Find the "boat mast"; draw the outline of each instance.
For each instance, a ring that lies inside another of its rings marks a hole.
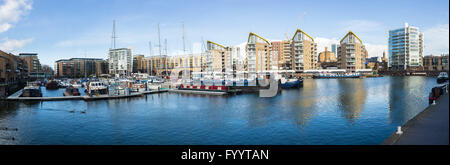
[[[166,57],[164,61],[165,62],[164,66],[165,64],[165,76],[167,76],[168,69],[167,66],[168,62],[167,61],[168,57],[167,59],[168,55],[167,48],[168,47],[167,43],[167,39],[165,39],[165,53]]]
[[[116,40],[117,36],[116,38],[115,27],[115,20],[113,20],[113,26],[112,41],[112,45],[111,45],[114,50],[116,47]]]
[[[151,58],[152,54],[152,45],[150,40],[149,44],[149,48],[150,54],[149,52],[150,56],[150,64],[149,62],[150,66],[149,65],[150,68],[150,75],[152,75],[152,66],[153,64],[151,59],[153,58]]]
[[[159,54],[160,58],[159,61],[160,61],[159,72],[162,68],[161,69],[162,65],[161,67],[162,63],[162,59],[161,46],[160,29],[160,25],[158,22],[158,40],[159,46],[158,44],[159,48]]]
[[[182,34],[183,46],[183,50],[184,56],[186,52],[185,45],[185,39],[184,26],[184,22],[182,22]]]

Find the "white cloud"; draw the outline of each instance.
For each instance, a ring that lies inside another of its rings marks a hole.
[[[0,33],[4,32],[10,29],[13,25],[14,24],[18,22],[23,15],[27,14],[28,11],[32,9],[32,0],[0,0],[0,2],[4,2],[0,5]]]
[[[387,51],[387,45],[382,45],[372,44],[366,43],[368,44],[363,44],[365,45],[368,52],[368,56],[371,57],[381,57],[383,56],[383,52],[386,52],[386,57],[388,56]]]
[[[317,49],[318,53],[319,53],[325,50],[325,47],[328,47],[329,52],[331,50],[330,48],[332,44],[338,44],[339,42],[339,40],[335,38],[329,39],[327,38],[317,37],[313,40],[317,43]]]
[[[448,53],[449,51],[449,24],[439,24],[435,26],[424,30],[424,48],[425,54],[423,55],[435,54],[433,55],[438,55],[442,53]]]
[[[16,50],[21,48],[27,44],[32,42],[33,40],[33,38],[26,39],[22,40],[18,40],[10,39],[7,38],[0,41],[0,50],[2,50],[8,52],[12,52]]]

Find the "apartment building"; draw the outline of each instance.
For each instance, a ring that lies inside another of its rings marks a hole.
[[[137,55],[134,55],[133,60],[133,67],[132,72],[135,73],[145,73],[144,66],[144,55],[140,55],[141,54]]]
[[[106,60],[94,58],[73,58],[69,59],[65,59],[57,60],[56,63],[56,67],[57,77],[70,78],[82,78],[86,77],[95,76],[99,77],[103,74],[108,74],[108,63]]]
[[[284,40],[282,41],[271,41],[271,49],[270,49],[272,56],[276,57],[278,64],[277,70],[292,70],[292,66],[291,49],[291,41],[289,40]]]
[[[315,43],[313,38],[309,35],[300,29],[297,29],[291,41],[291,45],[292,55],[291,54],[292,62],[292,69],[298,72],[301,72],[305,70],[309,70],[316,69],[317,59],[318,61],[317,54],[317,43]]]
[[[401,70],[414,69],[423,66],[423,45],[424,35],[420,32],[418,27],[409,26],[406,22],[403,28],[393,30],[389,30],[388,38],[389,54],[389,67],[394,70]]]
[[[41,72],[41,66],[40,62],[38,58],[38,54],[36,53],[19,53],[19,57],[26,61],[28,66],[28,75],[30,78],[30,75],[34,73],[38,73]]]
[[[226,70],[230,70],[232,67],[230,63],[231,61],[230,57],[230,53],[228,53],[228,48],[222,45],[208,40],[207,42],[206,63],[206,71],[209,72],[225,72]]]
[[[27,82],[29,77],[28,76],[28,65],[26,61],[18,56],[17,56],[13,54],[4,52],[0,50],[0,97],[3,97],[8,95],[11,94],[17,90]]]
[[[120,76],[130,76],[132,72],[133,66],[133,57],[131,49],[127,48],[119,48],[117,49],[110,49],[109,52],[109,72],[110,74],[114,74]]]
[[[449,71],[449,54],[443,54],[439,56],[430,55],[426,56],[423,58],[423,62],[424,70],[429,71]]]
[[[267,40],[254,33],[250,32],[247,43],[247,68],[249,72],[260,72],[269,71],[270,69],[270,42]]]
[[[338,46],[338,65],[339,69],[346,69],[348,73],[349,72],[353,72],[357,70],[358,69],[365,69],[365,64],[367,56],[368,58],[368,53],[365,47],[362,43],[362,40],[355,34],[351,31],[350,30],[340,41],[340,46]]]

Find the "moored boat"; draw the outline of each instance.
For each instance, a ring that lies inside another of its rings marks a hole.
[[[338,78],[359,78],[360,76],[360,74],[358,73],[349,73],[347,74],[323,74],[313,75],[312,77],[315,79],[319,79],[324,78],[322,79]]]
[[[66,91],[62,94],[65,96],[80,96],[80,92],[79,92],[78,88],[77,88],[73,86],[68,86],[67,88],[66,86]]]
[[[437,83],[442,83],[448,81],[446,80],[450,80],[449,79],[447,72],[442,72],[438,75],[437,79]]]
[[[177,88],[180,90],[194,90],[203,91],[220,92],[228,92],[229,88],[229,87],[222,85],[223,86],[210,85],[212,86],[206,85],[186,85],[182,84]]]
[[[22,93],[20,97],[42,97],[42,92],[40,86],[28,86],[24,88]]]
[[[49,90],[54,90],[59,88],[59,84],[58,81],[54,80],[50,80],[52,81],[48,81],[45,85],[46,89]]]
[[[281,88],[298,88],[302,86],[303,86],[303,79],[301,78],[292,78],[288,79],[286,78],[282,78],[281,81]]]
[[[89,82],[86,89],[86,94],[90,96],[97,95],[104,95],[109,93],[108,88],[103,82],[95,81],[91,82]]]

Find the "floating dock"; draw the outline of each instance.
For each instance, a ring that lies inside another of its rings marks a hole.
[[[449,95],[450,94],[446,93],[440,96],[435,105],[431,105],[417,115],[402,126],[400,130],[394,133],[383,142],[382,145],[449,145]]]
[[[5,100],[14,101],[52,101],[73,100],[83,100],[88,101],[95,100],[116,99],[123,98],[138,97],[143,96],[148,94],[161,93],[169,91],[167,90],[163,90],[147,91],[134,93],[127,95],[110,95],[90,96],[68,96],[48,97],[20,97],[22,90],[21,90],[6,98]]]
[[[214,91],[210,91],[194,90],[183,90],[175,89],[171,89],[167,91],[169,92],[176,93],[193,94],[211,95],[227,95],[228,93],[229,92]]]

